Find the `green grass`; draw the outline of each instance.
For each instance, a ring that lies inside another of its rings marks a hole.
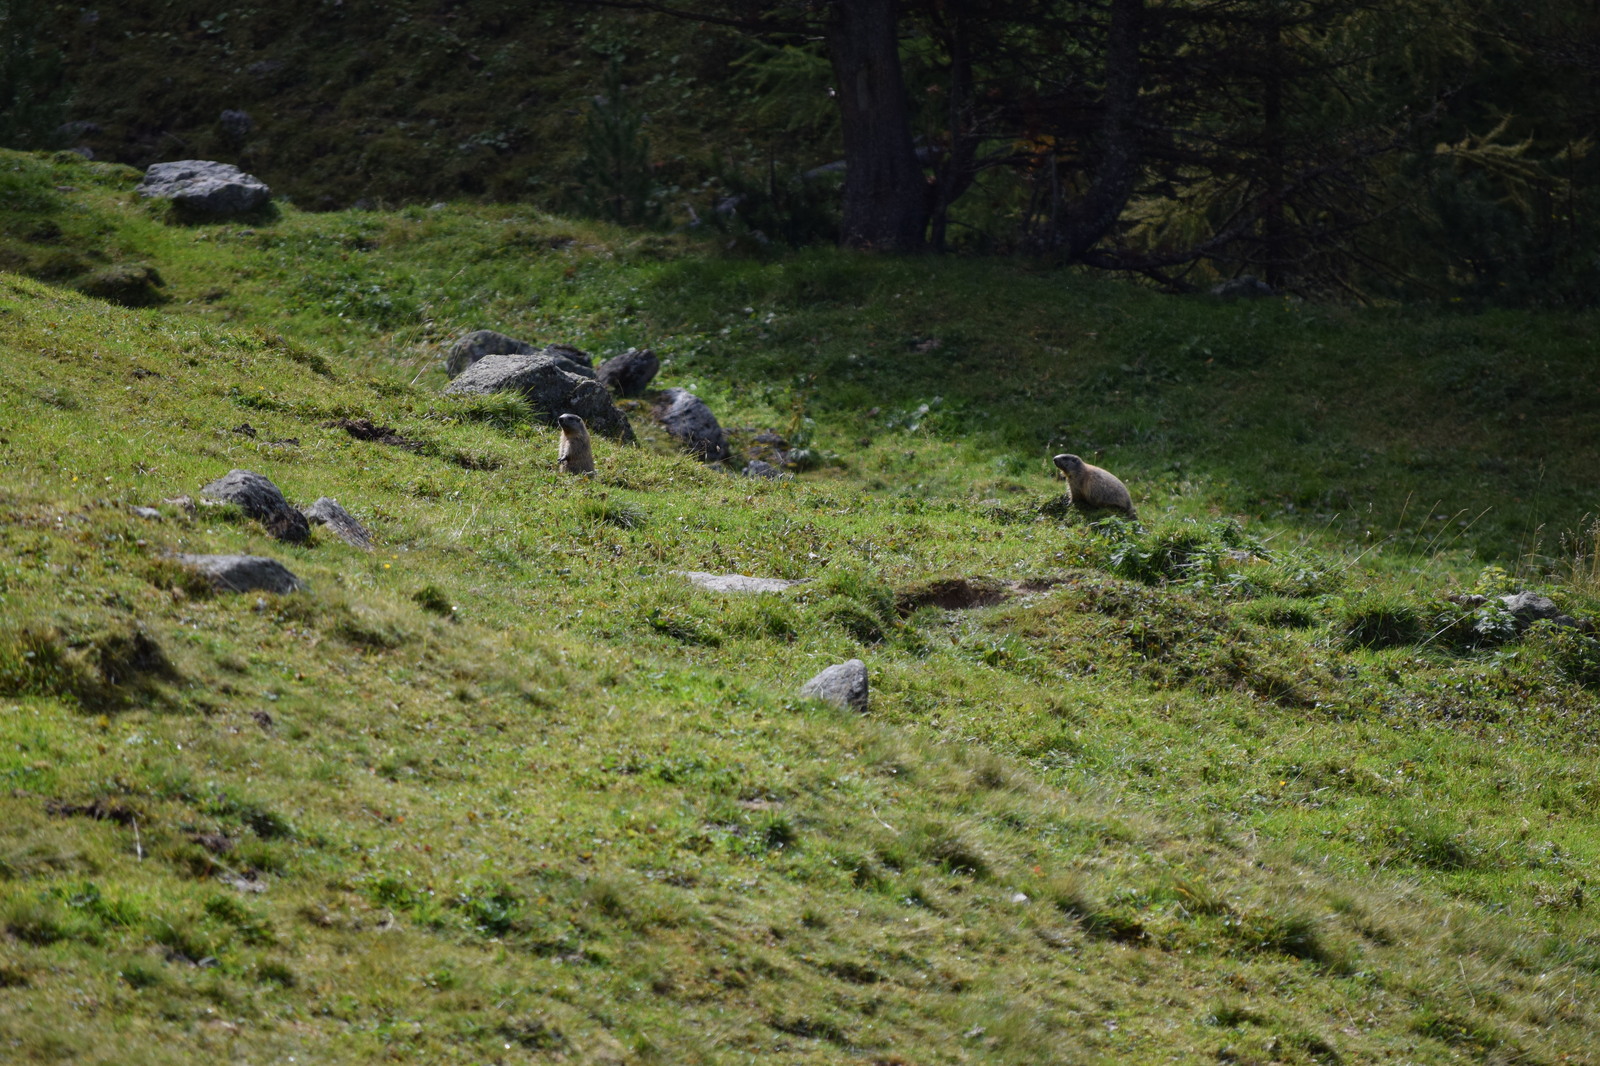
[[[875,260],[818,252],[767,261],[718,258],[682,239],[627,234],[505,206],[302,215],[244,225],[172,226],[129,198],[126,173],[78,161],[4,154],[6,263],[43,275],[29,227],[57,218],[53,249],[98,267],[139,260],[160,272],[165,303],[128,309],[71,290],[77,274],[0,282],[0,1047],[23,1062],[368,1061],[828,1062],[1581,1061],[1595,1044],[1599,933],[1591,907],[1600,643],[1573,631],[1508,632],[1462,597],[1535,585],[1580,617],[1600,612],[1585,556],[1559,547],[1592,514],[1592,323],[1579,316],[1442,317],[1285,304],[1215,306],[1011,263]],[[694,386],[728,427],[779,431],[820,461],[792,481],[746,480],[704,468],[649,435],[639,449],[598,441],[595,479],[555,474],[556,433],[515,403],[442,397],[441,344],[479,326],[609,354],[652,345],[666,385]],[[308,545],[281,545],[237,510],[171,503],[237,466],[267,474],[299,505],[332,495],[374,532],[371,554],[319,532]],[[1128,481],[1144,526],[1062,515],[1048,456],[1070,446]],[[171,561],[170,552],[270,554],[310,584],[291,596],[217,594]],[[802,681],[849,656],[869,663],[873,707],[860,716],[798,699]],[[696,590],[677,569],[807,579],[785,593],[740,597]],[[362,416],[421,444],[412,450],[356,440],[334,422]]]

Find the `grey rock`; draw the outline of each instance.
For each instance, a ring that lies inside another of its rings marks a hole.
[[[235,166],[214,161],[185,160],[152,164],[135,191],[146,198],[166,198],[181,212],[197,217],[224,218],[251,212],[266,206],[272,197],[269,186]]]
[[[1539,621],[1549,621],[1562,628],[1581,628],[1578,620],[1562,612],[1550,598],[1528,591],[1523,591],[1514,594],[1502,596],[1501,601],[1506,610],[1515,618],[1518,630],[1524,630]]]
[[[592,356],[587,352],[572,345],[556,343],[544,347],[541,351],[545,354],[560,361],[564,361],[573,364],[568,370],[592,378],[597,377],[593,364]]]
[[[544,354],[555,360],[560,367],[567,372],[590,378],[596,377],[589,354],[573,346],[558,344],[544,347],[491,330],[477,330],[465,334],[452,343],[446,354],[445,367],[448,376],[453,379],[487,355],[513,355]]]
[[[279,594],[286,594],[305,588],[306,584],[280,563],[270,558],[244,555],[200,555],[180,553],[174,557],[183,565],[208,577],[218,590],[236,592],[263,591]]]
[[[1209,289],[1212,296],[1230,300],[1269,297],[1277,294],[1269,285],[1252,275],[1243,275],[1221,282]]]
[[[725,592],[779,592],[804,582],[800,580],[754,577],[735,574],[720,575],[707,572],[693,571],[672,571],[677,575],[685,577],[698,586],[712,591]]]
[[[630,348],[625,352],[605,361],[597,368],[597,379],[620,397],[636,397],[642,394],[659,371],[660,361],[651,349]]]
[[[134,515],[143,518],[151,520],[159,520],[162,516],[161,512],[155,508],[144,506],[135,506],[130,509]]]
[[[747,477],[775,480],[793,476],[767,462],[759,459],[751,459],[744,468],[743,474]]]
[[[235,109],[225,109],[220,113],[219,122],[220,128],[227,139],[235,143],[242,142],[254,128],[254,121],[247,111]]]
[[[309,524],[305,516],[290,506],[277,486],[264,476],[251,471],[237,469],[201,488],[201,495],[209,499],[237,504],[251,517],[261,522],[272,536],[283,541],[302,543],[309,539]]]
[[[708,406],[697,396],[685,389],[673,388],[663,391],[653,410],[653,415],[672,437],[703,462],[717,462],[728,458],[730,454],[723,430]]]
[[[309,507],[301,511],[308,521],[326,526],[339,538],[349,544],[369,551],[373,550],[373,542],[370,533],[334,499],[327,497],[320,497]]]
[[[869,698],[867,669],[861,659],[852,659],[842,663],[826,668],[804,684],[799,691],[801,696],[824,700],[839,707],[863,712],[868,709]]]
[[[497,354],[485,355],[462,371],[443,391],[448,395],[484,395],[506,391],[520,392],[534,408],[553,422],[561,413],[573,413],[582,418],[591,432],[627,443],[635,441],[633,430],[625,414],[617,408],[608,390],[593,379],[567,370],[563,363],[542,351],[530,354]]]

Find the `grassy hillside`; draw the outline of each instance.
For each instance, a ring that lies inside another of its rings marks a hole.
[[[1015,264],[807,256],[746,260],[505,206],[282,215],[248,225],[174,226],[131,198],[132,174],[114,166],[0,154],[4,264],[0,285],[0,778],[0,1047],[22,1061],[747,1062],[1583,1062],[1596,1042],[1600,935],[1590,906],[1600,641],[1545,625],[1521,634],[1464,595],[1540,587],[1578,616],[1600,615],[1592,557],[1560,550],[1594,505],[1593,322],[1579,317],[1451,317],[1177,300]],[[441,396],[440,343],[479,326],[608,354],[648,343],[664,358],[660,384],[694,387],[743,443],[768,428],[811,450],[816,465],[778,483],[729,477],[661,447],[599,446],[593,481],[554,474],[555,433],[513,402]],[[280,544],[236,510],[170,503],[235,467],[265,473],[297,504],[332,495],[370,527],[379,548]],[[1124,476],[1144,526],[1061,516],[1047,456],[1072,449]],[[277,557],[310,584],[291,596],[216,594],[170,560],[172,551]],[[795,696],[820,667],[855,655],[872,671],[872,709],[856,716]],[[784,594],[741,597],[695,590],[677,569],[807,579]],[[412,448],[357,440],[338,425],[353,417],[392,427]],[[150,267],[163,284],[106,289],[106,270]],[[128,309],[69,287],[160,301]]]

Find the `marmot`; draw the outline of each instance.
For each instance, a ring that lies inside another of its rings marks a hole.
[[[557,419],[561,436],[559,447],[557,468],[560,472],[574,474],[593,474],[595,469],[589,434],[584,419],[572,413],[563,413]]]
[[[1132,520],[1136,517],[1128,490],[1121,480],[1106,470],[1087,463],[1074,454],[1061,454],[1053,457],[1054,465],[1065,474],[1069,484],[1072,504],[1082,510],[1111,509],[1122,511]]]

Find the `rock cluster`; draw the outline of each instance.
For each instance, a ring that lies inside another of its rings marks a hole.
[[[746,454],[739,455],[710,407],[690,390],[679,387],[650,390],[662,362],[650,348],[630,348],[594,367],[591,357],[580,349],[563,344],[542,345],[484,328],[457,337],[444,353],[444,368],[451,381],[444,391],[449,394],[489,394],[508,391],[520,392],[535,410],[552,422],[568,412],[582,418],[591,432],[629,443],[636,439],[627,415],[614,401],[640,401],[623,404],[636,415],[646,414],[690,455],[720,468],[731,461],[744,463],[738,469],[747,477],[776,479],[815,463],[811,451],[793,447],[772,431],[740,430],[752,436]]]
[[[323,525],[345,542],[368,551],[373,549],[372,537],[365,527],[331,497],[321,497],[303,511],[295,509],[271,480],[253,471],[236,469],[206,485],[200,492],[203,503],[234,503],[276,538],[289,543],[304,543],[309,540],[311,524]],[[279,561],[262,556],[189,554],[180,553],[173,556],[179,563],[207,577],[219,591],[262,591],[285,594],[305,588],[306,584]],[[194,502],[186,496],[164,501],[193,514]],[[134,513],[148,519],[160,519],[161,511],[146,507],[134,507]]]

